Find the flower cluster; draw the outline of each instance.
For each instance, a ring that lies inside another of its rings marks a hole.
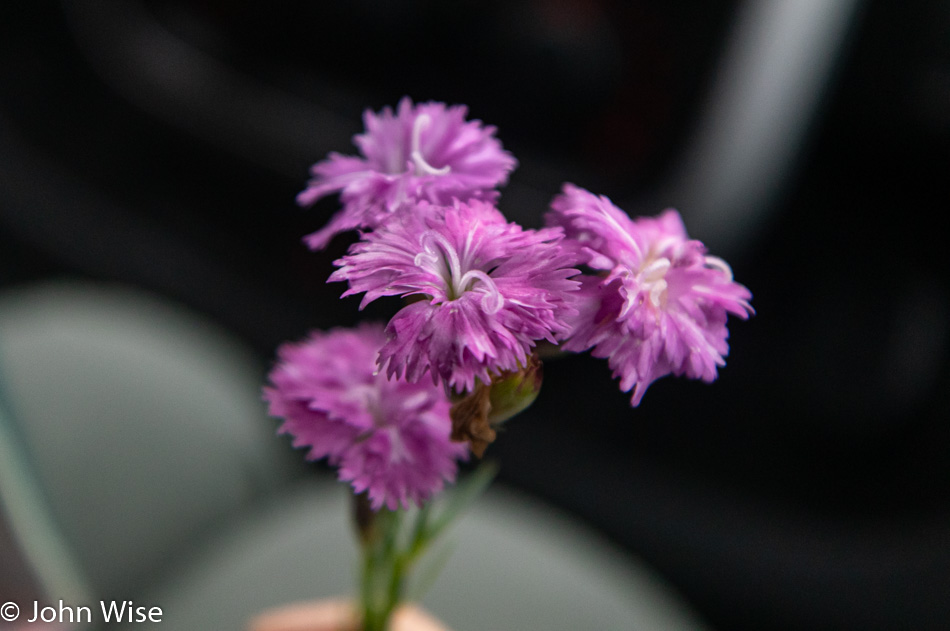
[[[679,215],[672,209],[655,218],[632,219],[608,200],[569,184],[551,205],[545,229],[529,230],[507,221],[494,204],[516,162],[494,136],[495,129],[465,118],[465,107],[402,100],[397,109],[365,114],[366,133],[354,137],[361,157],[334,155],[312,167],[312,179],[297,201],[304,206],[337,192],[344,207],[323,228],[305,238],[310,248],[321,249],[339,232],[358,229],[361,237],[339,261],[329,280],[348,283],[343,295],[363,294],[361,307],[383,297],[401,297],[404,303],[385,327],[314,334],[305,344],[284,346],[265,393],[272,415],[286,419],[281,430],[293,435],[295,445],[310,447],[310,458],[328,458],[357,492],[367,491],[374,508],[424,501],[455,476],[456,460],[466,453],[456,440],[467,440],[478,456],[495,436],[492,423],[528,406],[537,394],[542,370],[534,348],[542,341],[607,359],[624,392],[633,390],[631,405],[638,405],[650,383],[669,373],[712,382],[727,353],[727,314],[745,318],[752,314],[749,290],[734,281],[729,266],[687,235]]]

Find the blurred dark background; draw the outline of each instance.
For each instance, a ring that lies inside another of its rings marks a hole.
[[[0,290],[60,276],[119,281],[147,289],[207,315],[251,345],[266,366],[278,343],[320,328],[388,315],[384,304],[359,315],[355,299],[338,300],[341,287],[323,282],[351,238],[339,236],[325,253],[310,253],[300,242],[337,208],[333,199],[304,210],[293,205],[311,164],[332,150],[350,154],[363,109],[394,105],[402,95],[470,105],[470,116],[497,126],[501,141],[520,161],[500,204],[511,219],[537,226],[548,202],[566,180],[607,195],[632,214],[653,214],[672,204],[680,208],[693,235],[732,263],[737,279],[752,289],[757,315],[748,322],[733,322],[729,363],[714,386],[671,379],[654,383],[639,409],[632,410],[603,362],[579,355],[547,364],[545,389],[535,406],[509,425],[490,451],[502,462],[501,480],[565,508],[658,569],[716,629],[942,629],[950,622],[950,270],[941,218],[950,208],[950,4],[943,2],[674,1],[256,2],[145,0],[132,2],[0,3]]]

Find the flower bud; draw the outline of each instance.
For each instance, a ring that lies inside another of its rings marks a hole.
[[[539,394],[543,377],[543,365],[536,355],[531,355],[526,367],[516,372],[506,372],[492,380],[489,397],[490,407],[488,418],[489,423],[494,426],[499,425],[526,409],[532,404]]]
[[[473,454],[480,458],[489,444],[495,440],[496,434],[495,428],[531,405],[539,393],[542,380],[542,364],[536,355],[531,355],[526,366],[517,371],[503,373],[494,377],[489,386],[477,381],[474,389],[462,395],[453,395],[453,405],[450,412],[452,423],[451,440],[460,442],[467,441]]]

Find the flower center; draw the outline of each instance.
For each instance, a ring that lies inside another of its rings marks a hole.
[[[635,267],[628,264],[621,264],[611,273],[610,278],[618,278],[622,281],[624,288],[625,302],[619,314],[622,318],[645,302],[643,296],[656,309],[664,307],[666,302],[668,283],[664,277],[672,265],[670,259],[653,255],[646,259],[642,265]]]
[[[436,168],[429,164],[423,155],[420,147],[422,131],[431,124],[431,117],[427,114],[420,114],[414,121],[411,138],[411,152],[410,156],[415,168],[415,176],[430,175],[446,175],[452,170],[448,164],[440,168]]]
[[[671,266],[671,261],[663,256],[650,262],[640,270],[636,277],[638,282],[648,296],[650,303],[658,309],[665,300],[665,294],[668,284],[664,276]]]
[[[357,384],[350,387],[346,395],[344,395],[344,400],[360,405],[369,413],[373,420],[373,425],[378,428],[387,426],[388,422],[382,403],[380,390],[378,386],[374,384]],[[359,439],[365,439],[371,431],[363,435]]]
[[[437,275],[441,279],[440,288],[444,293],[446,301],[453,301],[470,291],[482,294],[482,307],[489,313],[497,313],[504,304],[504,299],[493,280],[487,273],[479,269],[472,269],[470,248],[464,246],[461,254],[445,236],[435,231],[429,230],[422,237],[423,251],[416,255],[414,261],[415,265]]]
[[[620,277],[629,289],[626,293],[625,303],[621,311],[621,317],[640,304],[641,296],[645,294],[648,301],[655,308],[665,307],[667,298],[668,281],[664,277],[673,264],[669,258],[662,256],[657,256],[651,248],[651,252],[639,269],[625,268],[614,277]],[[720,271],[729,283],[733,280],[733,274],[729,265],[721,258],[708,255],[704,257],[704,267]]]

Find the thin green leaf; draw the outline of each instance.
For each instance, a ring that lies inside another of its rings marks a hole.
[[[454,546],[446,544],[437,547],[425,557],[425,561],[421,562],[414,573],[414,579],[408,591],[410,600],[420,601],[428,590],[432,587],[454,551]]]
[[[488,487],[497,474],[499,468],[497,463],[486,461],[470,474],[464,482],[460,483],[449,497],[444,509],[432,520],[425,537],[427,542],[436,539],[446,527]]]

